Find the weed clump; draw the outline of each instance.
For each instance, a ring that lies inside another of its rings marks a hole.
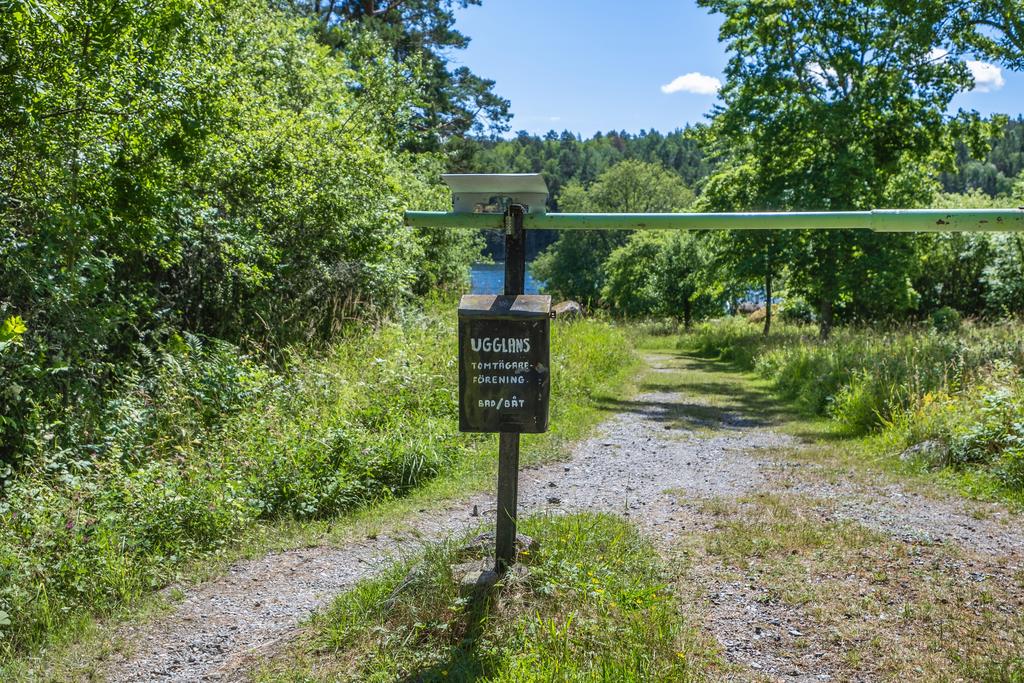
[[[262,672],[266,681],[292,677],[350,681],[462,681],[483,678],[490,681],[620,681],[701,680],[714,662],[714,652],[678,612],[655,549],[627,522],[611,515],[584,514],[526,519],[520,527],[539,542],[537,550],[520,558],[526,574],[510,574],[483,605],[461,596],[450,566],[462,559],[457,542],[429,548],[419,564],[401,563],[339,598],[331,609],[314,619],[309,640]]]

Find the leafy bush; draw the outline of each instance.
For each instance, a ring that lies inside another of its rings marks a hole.
[[[705,317],[712,311],[722,311],[714,297],[703,291],[710,257],[710,252],[700,236],[684,231],[664,232],[640,231],[631,235],[623,246],[616,248],[601,266],[605,283],[601,291],[603,301],[614,314],[632,317],[662,315],[681,318],[687,326],[696,316]]]
[[[815,313],[814,309],[806,300],[796,297],[789,297],[781,306],[779,313],[779,319],[783,322],[798,324],[812,324],[815,320]]]
[[[683,338],[680,343],[695,346],[704,354],[719,356],[772,380],[779,391],[809,413],[833,415],[856,433],[873,430],[892,417],[893,412],[916,404],[926,393],[944,389],[958,390],[985,373],[995,361],[1003,360],[1019,367],[1024,366],[1024,344],[1018,323],[968,327],[958,335],[941,334],[929,328],[898,328],[888,331],[854,328],[839,329],[827,343],[818,340],[815,328],[781,324],[767,340],[743,321],[721,320],[699,326],[692,335]]]
[[[66,411],[103,413],[100,389],[145,374],[149,359],[183,330],[228,341],[277,361],[287,345],[328,341],[352,320],[374,321],[418,293],[463,281],[478,240],[466,231],[416,232],[402,225],[403,208],[441,208],[448,193],[436,184],[442,158],[398,152],[416,108],[416,68],[389,60],[386,48],[369,37],[351,37],[342,51],[317,44],[311,24],[260,3],[156,0],[141,10],[123,3],[43,0],[0,4],[2,120],[0,159],[0,320],[23,320],[20,344],[0,350],[5,385],[0,391],[0,468],[11,469],[32,455],[33,442],[48,435],[65,442]]]
[[[948,333],[955,332],[960,329],[962,321],[960,313],[955,309],[948,306],[944,306],[934,311],[931,315],[932,328],[941,333]]]
[[[658,164],[628,158],[603,171],[594,182],[587,187],[576,181],[568,182],[562,189],[557,200],[563,212],[668,212],[682,210],[693,202],[695,196],[678,175]],[[548,289],[562,297],[577,299],[589,307],[599,302],[605,278],[602,266],[611,253],[626,243],[628,235],[622,231],[595,230],[591,231],[565,231],[533,263],[535,277],[543,281]]]
[[[1019,376],[1024,369],[1024,334],[1019,323],[967,327],[943,334],[931,326],[887,331],[849,328],[838,330],[828,342],[821,342],[810,328],[783,324],[768,340],[741,321],[718,321],[706,324],[681,339],[680,344],[695,346],[703,353],[720,355],[771,380],[778,391],[807,412],[830,416],[854,434],[884,430],[886,438],[896,449],[934,440],[943,445],[944,464],[958,469],[980,467],[1009,491],[1024,492],[1024,383]]]
[[[102,614],[171,579],[178,564],[197,554],[222,548],[262,519],[327,517],[401,494],[449,470],[485,437],[457,433],[456,335],[449,315],[411,313],[370,333],[353,334],[319,358],[287,360],[285,371],[272,371],[227,344],[185,335],[152,359],[150,370],[108,397],[100,417],[81,421],[66,431],[74,440],[45,439],[32,463],[13,478],[0,505],[0,653],[0,660],[42,642],[84,611]],[[622,332],[604,323],[587,320],[553,325],[553,431],[598,389],[630,364],[630,350]]]

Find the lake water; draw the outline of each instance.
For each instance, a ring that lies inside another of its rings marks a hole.
[[[502,294],[504,290],[504,262],[496,263],[474,263],[471,268],[471,294]],[[525,283],[525,294],[538,294],[543,283],[533,278],[531,264],[527,264]]]

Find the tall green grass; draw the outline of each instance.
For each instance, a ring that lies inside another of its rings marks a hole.
[[[170,581],[183,561],[230,546],[240,534],[267,520],[324,518],[402,495],[426,481],[450,471],[486,438],[457,433],[457,367],[454,316],[450,312],[408,315],[404,320],[351,336],[318,358],[296,358],[280,373],[243,358],[226,344],[186,338],[157,363],[154,374],[111,392],[102,426],[73,444],[46,443],[43,456],[19,473],[0,499],[0,663],[32,649],[85,615],[103,615]],[[553,326],[553,421],[556,431],[591,394],[631,365],[631,352],[621,331],[603,323],[584,321]]]
[[[429,548],[419,561],[396,564],[380,577],[362,582],[313,620],[306,640],[268,666],[256,679],[264,681],[463,681],[480,680],[523,683],[606,681],[687,681],[708,679],[717,657],[696,628],[682,617],[666,582],[666,572],[654,548],[628,522],[611,515],[581,514],[551,517],[532,517],[521,521],[521,529],[538,541],[538,548],[520,557],[526,574],[510,576],[487,600],[473,601],[462,595],[452,565],[482,559],[482,553],[461,551],[458,540]]]
[[[679,342],[704,354],[720,356],[771,381],[777,391],[808,413],[829,416],[851,434],[882,433],[890,450],[927,442],[928,448],[922,449],[921,466],[979,471],[1008,492],[1024,493],[1024,324],[1015,321],[992,325],[968,325],[948,333],[926,326],[881,330],[857,328],[838,329],[826,343],[819,340],[813,327],[778,324],[768,339],[746,321],[720,320],[702,325]]]

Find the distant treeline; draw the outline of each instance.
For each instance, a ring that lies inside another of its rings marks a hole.
[[[566,130],[560,133],[553,130],[541,135],[519,131],[512,139],[495,136],[458,138],[448,142],[448,171],[463,173],[543,173],[550,191],[548,210],[562,211],[559,201],[563,185],[574,180],[586,185],[595,181],[601,173],[623,160],[631,159],[658,164],[677,173],[687,186],[699,194],[703,181],[714,171],[714,163],[703,150],[700,140],[701,125],[678,129],[666,134],[655,130],[598,132],[588,139]],[[991,139],[989,152],[979,158],[973,157],[966,142],[956,143],[956,172],[937,172],[943,192],[961,194],[979,191],[991,197],[1011,194],[1016,177],[1024,170],[1024,115],[1006,120]],[[531,233],[530,254],[531,259],[559,237],[552,232]],[[497,234],[486,233],[488,253],[499,260],[503,257],[503,243]]]
[[[588,139],[567,131],[560,133],[551,131],[542,136],[521,132],[511,139],[494,137],[454,139],[449,144],[449,168],[452,172],[475,173],[543,173],[550,192],[548,206],[549,211],[563,210],[559,203],[563,187],[572,180],[588,186],[603,173],[623,160],[637,160],[661,165],[678,173],[687,185],[693,187],[709,174],[711,168],[697,140],[688,128],[664,134],[654,130],[632,134],[625,131],[598,133]],[[528,258],[532,259],[541,251],[557,239],[558,235],[551,231],[539,231],[530,235]],[[484,235],[488,241],[487,252],[499,261],[503,258],[503,242],[499,235],[489,232]]]
[[[1024,170],[1024,115],[1019,115],[1014,119],[1007,120],[1000,133],[992,137],[990,150],[984,158],[973,158],[967,145],[962,142],[957,143],[956,158],[957,171],[953,173],[944,172],[939,175],[944,191],[951,193],[968,193],[975,190],[979,190],[991,197],[1011,194],[1016,177]]]

